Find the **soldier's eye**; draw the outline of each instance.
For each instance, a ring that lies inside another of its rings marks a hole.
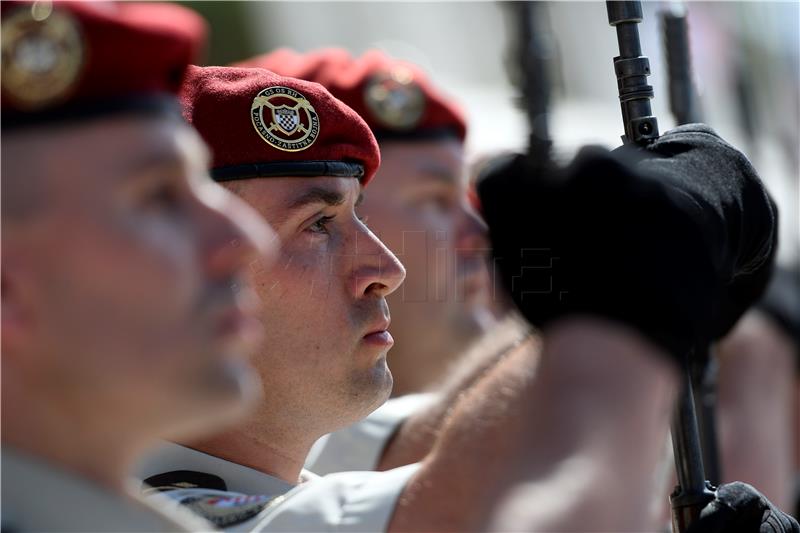
[[[180,202],[180,195],[176,186],[165,180],[156,182],[141,193],[140,200],[142,207],[149,210],[171,210],[177,207]]]
[[[316,234],[329,234],[328,223],[336,217],[334,216],[323,216],[318,219],[308,227],[308,230]]]
[[[427,212],[427,211],[439,213],[445,213],[453,209],[455,203],[453,197],[447,194],[432,194],[420,199],[418,203],[418,208]]]
[[[172,187],[162,187],[151,196],[150,201],[152,203],[155,205],[166,206],[170,206],[174,205],[177,201],[177,196],[174,191]]]

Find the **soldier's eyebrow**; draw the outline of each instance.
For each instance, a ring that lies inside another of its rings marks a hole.
[[[154,151],[146,155],[125,163],[124,170],[124,174],[133,176],[156,169],[165,168],[182,168],[184,161],[180,154],[173,150],[164,149],[162,150]]]
[[[150,154],[146,157],[127,162],[120,169],[118,185],[124,189],[134,191],[145,183],[149,183],[156,178],[162,179],[168,177],[172,180],[182,181],[181,176],[186,176],[186,160],[176,153],[169,151],[164,151]]]
[[[212,155],[210,150],[197,134],[192,132],[188,127],[182,126],[187,131],[179,133],[176,142],[161,143],[148,145],[148,150],[130,151],[131,159],[120,161],[125,175],[134,175],[146,172],[162,170],[179,170],[185,168],[201,167],[207,169],[211,167]]]
[[[417,167],[420,173],[421,181],[432,179],[447,184],[458,184],[461,180],[461,176],[457,173],[455,173],[446,166],[428,162],[419,164]]]
[[[304,191],[290,202],[287,208],[289,212],[306,206],[310,204],[320,203],[329,206],[338,206],[344,203],[345,199],[344,195],[337,191],[319,187],[315,187]]]
[[[276,212],[268,219],[270,223],[276,226],[280,226],[289,220],[295,212],[311,205],[317,204],[325,206],[338,206],[343,205],[346,199],[346,195],[338,191],[323,187],[317,186],[303,191],[287,203],[285,207]]]

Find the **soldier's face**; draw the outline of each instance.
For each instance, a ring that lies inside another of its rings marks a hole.
[[[281,242],[280,258],[274,267],[253,273],[254,285],[263,303],[262,317],[266,336],[261,352],[254,360],[261,370],[267,405],[261,412],[275,426],[277,416],[294,426],[305,422],[315,430],[329,431],[360,418],[378,406],[389,395],[392,379],[386,364],[386,356],[393,342],[386,330],[389,326],[389,311],[385,297],[399,286],[405,275],[402,265],[355,215],[354,208],[360,196],[360,184],[355,178],[308,177],[249,179],[234,186],[236,191],[262,214],[279,235]]]
[[[420,141],[389,141],[381,143],[382,161],[377,177],[366,192],[364,202],[357,210],[384,243],[396,253],[407,269],[407,278],[402,288],[390,298],[397,333],[398,353],[402,352],[404,358],[419,357],[410,365],[435,378],[447,362],[435,357],[451,352],[480,331],[478,326],[487,309],[489,289],[486,265],[487,247],[486,230],[467,204],[463,174],[463,147],[458,141],[451,139]]]
[[[94,411],[107,419],[107,430],[134,434],[146,430],[194,431],[217,416],[230,414],[242,404],[248,370],[246,358],[261,332],[255,317],[257,299],[240,278],[246,262],[252,260],[254,235],[267,259],[274,259],[276,248],[268,248],[272,232],[246,205],[206,178],[207,152],[196,133],[175,119],[120,116],[43,134],[20,134],[9,142],[28,163],[16,166],[11,155],[3,157],[4,191],[27,180],[26,171],[38,174],[33,209],[19,220],[3,220],[3,257],[12,258],[3,273],[4,332],[3,347],[21,355],[13,364],[23,365],[39,384],[35,394],[53,394],[77,419]]]

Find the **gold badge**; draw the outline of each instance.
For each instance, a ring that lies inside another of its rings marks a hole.
[[[30,6],[21,8],[2,21],[2,87],[5,95],[12,98],[18,106],[30,109],[36,109],[65,98],[78,81],[84,58],[84,46],[78,23],[68,14],[52,8],[52,3],[36,2]]]
[[[426,104],[426,98],[420,86],[415,82],[413,73],[409,68],[402,66],[396,66],[389,71],[376,74],[372,76],[365,87],[364,96],[366,105],[382,125],[397,130],[410,130],[417,126],[422,118]]]
[[[251,119],[254,127],[263,140],[275,148],[289,152],[297,152],[309,148],[316,140],[320,131],[320,123],[318,115],[309,101],[300,93],[290,88],[281,86],[274,86],[261,90],[253,100],[251,108]],[[265,118],[265,108],[269,112]]]

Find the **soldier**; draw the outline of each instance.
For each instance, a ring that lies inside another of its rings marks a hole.
[[[385,358],[394,341],[388,331],[390,318],[385,296],[396,290],[405,276],[402,265],[355,215],[355,207],[379,166],[380,156],[374,137],[362,119],[318,84],[278,76],[265,70],[223,67],[191,67],[182,94],[185,118],[196,127],[215,153],[211,175],[252,205],[275,229],[281,241],[280,257],[274,268],[252,271],[252,281],[264,307],[260,317],[266,334],[254,362],[262,377],[264,394],[260,407],[246,423],[211,439],[189,442],[189,447],[169,445],[140,471],[146,483],[161,491],[181,486],[165,495],[191,505],[219,526],[247,529],[269,500],[288,492],[309,474],[300,472],[309,448],[318,437],[363,418],[387,399],[393,382]],[[375,502],[378,520],[387,520],[396,491]],[[333,482],[321,481],[321,491],[328,487],[333,498],[340,491]],[[227,507],[209,505],[226,497]],[[254,498],[230,497],[225,490]],[[368,486],[382,492],[377,480]]]
[[[327,48],[301,54],[285,48],[238,63],[242,66],[261,67],[283,75],[320,83],[365,119],[378,140],[383,161],[359,211],[374,232],[396,253],[406,267],[407,276],[402,288],[387,298],[393,315],[392,332],[396,342],[390,364],[394,380],[393,398],[363,421],[322,438],[311,450],[306,467],[318,474],[352,470],[383,470],[421,460],[430,450],[430,446],[453,399],[490,364],[527,334],[527,327],[512,317],[497,325],[488,304],[492,294],[487,269],[487,244],[484,226],[467,202],[464,174],[464,143],[468,127],[461,111],[416,65],[394,59],[375,49],[355,58],[344,49]],[[470,346],[488,330],[478,346]]]
[[[170,531],[211,527],[194,516],[164,512],[129,493],[126,474],[135,458],[160,435],[199,435],[240,413],[256,391],[245,357],[260,334],[254,323],[254,294],[239,281],[247,263],[256,259],[253,239],[274,259],[273,233],[243,203],[206,178],[207,149],[196,133],[181,120],[176,95],[183,73],[198,51],[205,28],[198,15],[174,5],[124,3],[120,5],[84,2],[2,2],[2,304],[2,493],[2,529],[12,531]]]
[[[797,390],[797,371],[800,365],[800,268],[778,267],[766,293],[755,309],[748,312],[726,338],[719,345],[717,352],[719,367],[717,390],[719,402],[717,406],[722,476],[724,480],[743,480],[756,486],[781,508],[798,510],[794,488],[798,467],[794,454],[798,448],[797,432],[800,421],[800,395]]]

